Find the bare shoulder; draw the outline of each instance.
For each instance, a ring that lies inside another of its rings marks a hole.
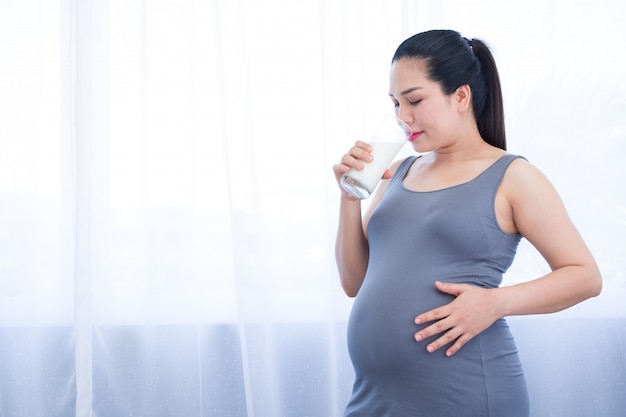
[[[553,270],[562,266],[573,265],[585,265],[590,267],[594,274],[599,275],[593,256],[587,247],[582,237],[573,223],[561,198],[556,189],[545,175],[537,167],[525,160],[518,158],[512,162],[506,172],[502,182],[502,190],[508,202],[515,229],[531,243],[542,255]]]
[[[530,199],[540,198],[550,196],[555,197],[557,193],[553,185],[544,173],[538,168],[523,158],[517,158],[509,165],[502,182],[502,187],[511,205],[522,204]]]
[[[512,219],[518,232],[531,239],[545,233],[550,230],[556,232],[555,228],[571,228],[571,224],[564,204],[556,189],[544,173],[531,163],[521,158],[516,158],[509,166],[502,181],[501,190],[503,195],[511,209]],[[560,234],[564,234],[561,229]]]

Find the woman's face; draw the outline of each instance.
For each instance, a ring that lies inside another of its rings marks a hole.
[[[452,145],[455,141],[458,133],[459,117],[454,99],[455,94],[449,95],[444,94],[439,83],[429,80],[426,75],[424,63],[418,60],[408,59],[400,59],[391,65],[389,95],[395,106],[396,116],[406,122],[412,129],[414,133],[410,140],[416,152],[426,152]]]

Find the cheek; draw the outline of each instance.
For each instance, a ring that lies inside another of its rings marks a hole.
[[[427,130],[436,128],[437,124],[437,120],[436,113],[433,113],[431,109],[426,106],[419,108],[419,105],[414,112],[414,116],[417,122],[422,129]]]
[[[415,117],[416,117],[421,126],[430,130],[444,130],[451,125],[453,121],[450,112],[440,106],[429,105],[416,109]]]

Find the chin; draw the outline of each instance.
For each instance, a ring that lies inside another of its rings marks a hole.
[[[429,147],[421,143],[412,142],[411,145],[414,151],[421,154],[427,153],[433,150]]]

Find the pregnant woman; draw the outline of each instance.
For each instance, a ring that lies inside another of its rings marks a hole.
[[[435,30],[418,34],[401,43],[391,62],[389,93],[397,115],[412,128],[411,145],[422,156],[410,156],[387,169],[366,213],[361,213],[361,201],[342,190],[336,249],[336,258],[342,286],[347,295],[355,298],[348,326],[348,346],[355,373],[353,394],[345,410],[344,417],[528,417],[529,409],[526,385],[515,342],[507,324],[505,316],[557,312],[600,293],[602,282],[596,262],[567,214],[560,197],[546,177],[523,157],[507,153],[500,81],[492,54],[486,44],[478,39],[468,40],[455,31]],[[547,261],[552,272],[520,284],[500,287],[503,274],[513,261],[520,238],[525,237]],[[370,146],[359,140],[333,169],[338,182],[343,174],[375,157]]]

